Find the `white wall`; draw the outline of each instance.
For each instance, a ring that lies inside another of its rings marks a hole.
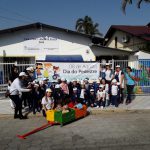
[[[112,48],[115,48],[115,38],[116,36],[118,40],[116,41],[118,41],[117,44],[117,48],[120,49],[128,51],[135,51],[139,50],[139,47],[142,47],[145,43],[145,41],[133,36],[121,31],[116,31],[109,40],[107,44],[105,45]],[[122,38],[125,36],[128,36],[130,40],[128,41],[130,42],[124,43],[122,42]]]
[[[72,34],[68,32],[66,32],[55,30],[43,28],[42,30],[38,29],[28,29],[0,35],[0,55],[2,58],[4,51],[6,55],[6,57],[11,57],[15,56],[16,57],[22,57],[35,56],[36,58],[36,60],[44,60],[46,55],[82,55],[84,61],[93,61],[95,60],[95,56],[88,45],[92,42],[91,41],[89,38],[78,35]],[[41,49],[37,51],[35,50],[34,52],[33,50],[29,52],[29,51],[24,49],[25,42],[24,41],[25,38],[33,38],[46,37],[46,36],[58,39],[57,41],[58,47],[57,49],[49,50],[45,50]]]
[[[138,59],[150,59],[150,53],[139,51]]]

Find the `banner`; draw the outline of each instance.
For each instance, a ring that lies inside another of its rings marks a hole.
[[[99,75],[99,66],[100,64],[96,62],[92,63],[62,63],[44,62],[37,62],[36,65],[36,72],[38,80],[41,80],[43,78],[47,78],[51,81],[55,81],[59,78],[64,78],[71,81],[72,80],[77,79],[82,80],[86,78],[88,78],[92,80],[94,80],[98,79]]]

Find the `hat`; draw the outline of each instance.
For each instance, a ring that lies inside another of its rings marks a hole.
[[[104,87],[101,83],[99,86],[99,88],[103,88]]]
[[[93,80],[89,80],[89,83],[92,84],[93,82]]]
[[[88,78],[85,78],[84,81],[88,81]]]
[[[97,78],[100,80],[103,78],[101,77]]]
[[[47,78],[43,78],[43,81],[50,80]]]
[[[94,92],[94,89],[90,89],[90,92]]]
[[[28,75],[24,72],[20,72],[19,76],[21,77],[22,76],[26,76]]]
[[[77,90],[76,86],[74,89],[73,87],[73,91],[77,91]]]
[[[32,67],[27,67],[26,70],[29,71],[34,71],[34,68]]]
[[[84,81],[82,79],[80,83],[81,83],[82,86],[84,83]]]
[[[52,91],[49,87],[47,90],[46,88],[46,92],[52,93]]]
[[[58,85],[57,83],[55,86],[55,89],[59,89],[60,87],[59,83]]]
[[[41,80],[40,79],[39,84],[43,84],[43,81]]]
[[[39,82],[36,78],[33,82],[35,84]]]
[[[80,81],[81,80],[77,79],[77,83],[80,83]]]
[[[70,82],[70,80],[67,80],[68,85]]]
[[[78,81],[77,80],[77,79],[73,79],[72,82]]]
[[[106,66],[109,66],[111,64],[107,63],[106,62]]]
[[[120,68],[120,65],[117,65],[116,68]]]
[[[61,78],[61,81],[66,81],[66,79],[65,78]]]
[[[96,83],[100,83],[100,82],[99,78],[97,81],[96,79]]]
[[[30,71],[30,67],[27,67],[26,70],[29,71]]]
[[[117,81],[118,80],[114,79],[113,78],[112,83],[117,83]]]

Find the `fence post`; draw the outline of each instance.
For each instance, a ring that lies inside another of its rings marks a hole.
[[[114,59],[112,59],[112,68],[114,71]]]

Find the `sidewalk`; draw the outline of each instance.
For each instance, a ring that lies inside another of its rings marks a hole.
[[[118,112],[125,111],[129,111],[144,110],[150,110],[150,96],[136,96],[134,100],[133,100],[131,104],[127,105],[123,104],[119,105],[119,107],[117,108],[111,107],[107,107],[103,109],[97,108],[92,108],[90,109],[92,114],[95,114],[100,113],[106,111],[106,112],[110,111],[114,112],[114,111]],[[14,111],[10,106],[10,103],[8,98],[0,98],[0,115],[13,115]],[[37,115],[39,116],[39,112]]]

